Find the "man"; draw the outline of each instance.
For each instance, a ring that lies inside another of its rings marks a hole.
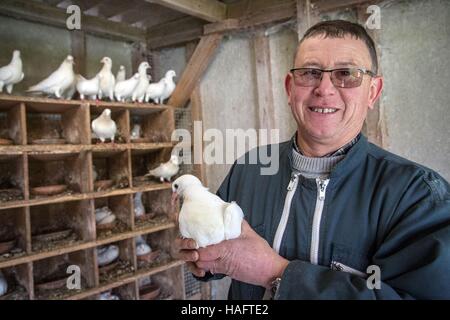
[[[285,85],[291,110],[299,127],[293,140],[279,144],[280,169],[275,175],[267,176],[259,175],[262,165],[235,164],[217,193],[225,201],[235,201],[242,207],[245,217],[240,238],[196,250],[193,239],[177,239],[174,244],[178,257],[186,261],[193,274],[205,280],[229,275],[233,280],[229,294],[232,299],[260,299],[274,294],[274,299],[388,299],[417,298],[421,299],[450,298],[450,188],[448,183],[433,171],[383,150],[370,143],[360,132],[369,109],[373,108],[383,88],[383,78],[377,75],[378,66],[374,43],[362,26],[344,21],[330,21],[317,24],[308,30],[298,46],[294,67],[286,78]]]

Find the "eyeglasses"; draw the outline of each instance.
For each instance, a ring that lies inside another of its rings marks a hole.
[[[315,68],[296,68],[289,70],[293,75],[294,79],[294,83],[296,86],[307,87],[314,87],[319,86],[323,76],[323,72],[330,72],[331,74],[330,78],[332,83],[335,87],[344,88],[352,88],[357,87],[361,85],[364,73],[372,77],[377,76],[374,72],[367,70],[363,68],[349,67],[351,68],[345,68],[331,69],[327,70]]]

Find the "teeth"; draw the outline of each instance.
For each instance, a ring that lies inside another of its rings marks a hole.
[[[337,109],[331,108],[312,108],[310,109],[314,112],[323,113],[333,113],[337,111]]]

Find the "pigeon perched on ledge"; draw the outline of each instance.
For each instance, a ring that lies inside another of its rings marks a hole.
[[[206,246],[219,243],[224,240],[228,240],[236,238],[241,234],[241,225],[244,215],[241,209],[236,202],[227,203],[204,187],[199,179],[192,175],[186,175],[179,176],[172,184],[173,195],[172,200],[174,203],[179,196],[184,200],[178,217],[180,234],[186,238],[191,238],[195,240],[198,247],[206,247]]]
[[[179,169],[179,160],[177,156],[176,155],[172,155],[169,161],[165,163],[160,164],[159,166],[154,169],[150,170],[148,174],[144,175],[147,177],[148,176],[153,176],[159,178],[161,182],[165,182],[163,181],[166,180],[169,182],[172,177],[178,173]]]
[[[0,92],[3,92],[3,87],[6,87],[7,93],[12,94],[13,86],[23,80],[24,76],[22,62],[21,58],[21,54],[19,50],[14,50],[11,62],[5,66],[0,68]]]
[[[106,139],[110,139],[113,144],[114,140],[117,129],[116,123],[111,118],[111,109],[105,109],[100,116],[93,120],[91,125],[92,129],[95,134],[101,141],[101,142],[105,142]]]
[[[112,68],[112,62],[111,58],[107,57],[103,57],[100,62],[104,64],[102,68],[97,75],[101,76],[100,77],[100,88],[98,96],[100,100],[105,97],[108,97],[112,101],[114,101],[115,78],[111,70]]]

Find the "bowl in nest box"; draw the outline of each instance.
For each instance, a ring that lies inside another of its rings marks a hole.
[[[13,140],[4,138],[0,138],[0,145],[12,145],[14,143]]]
[[[68,276],[66,276],[64,277],[59,279],[49,280],[45,280],[41,283],[40,284],[36,284],[35,286],[37,290],[52,290],[59,289],[66,286],[66,281],[67,283]]]
[[[31,188],[31,193],[34,195],[45,195],[47,196],[59,194],[67,190],[68,185],[52,185],[48,186],[44,186]]]
[[[32,140],[32,144],[45,145],[62,144],[66,144],[66,140],[61,138],[49,138],[47,139],[38,139]]]
[[[140,261],[142,261],[148,263],[152,262],[158,258],[160,254],[160,250],[154,250],[156,251],[152,251],[146,254],[140,255],[137,256],[137,260]]]
[[[114,221],[109,223],[97,224],[96,223],[96,227],[97,231],[101,231],[110,230],[114,228],[116,224],[116,220]]]
[[[48,232],[41,234],[32,236],[32,240],[34,241],[45,242],[62,240],[68,237],[72,234],[72,230],[70,229],[64,229],[66,230],[62,230],[53,232]]]
[[[106,265],[102,266],[99,267],[99,273],[103,273],[101,274],[107,273],[114,269],[115,268],[119,265],[119,259],[116,259],[116,260]]]
[[[156,215],[156,213],[154,212],[149,212],[151,213],[146,213],[142,215],[136,217],[136,221],[138,222],[142,222],[147,221],[153,219]]]
[[[5,242],[0,242],[0,254],[2,254],[6,253],[10,251],[14,248],[16,242],[15,238],[14,240],[4,241]]]
[[[140,300],[152,300],[156,299],[159,295],[161,291],[161,289],[158,285],[154,284],[150,284],[145,286],[144,286],[139,290]]]
[[[113,184],[114,183],[113,180],[99,180],[94,182],[94,189],[95,191],[99,191],[104,190],[110,188]]]
[[[132,138],[130,139],[132,143],[147,143],[151,142],[151,139],[147,137],[144,137],[140,138]]]

